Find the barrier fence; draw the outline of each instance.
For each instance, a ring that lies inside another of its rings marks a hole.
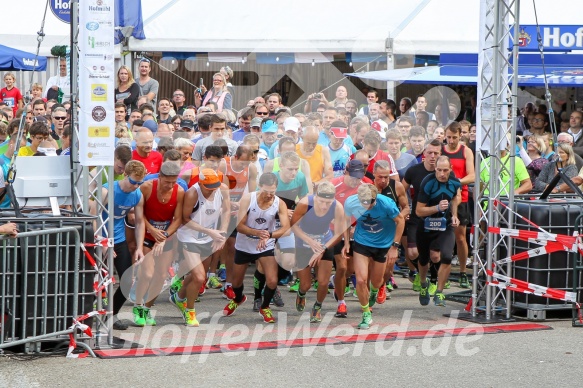
[[[105,313],[86,314],[93,310],[95,295],[93,290],[95,274],[94,268],[82,254],[83,240],[93,241],[92,221],[91,217],[79,218],[59,218],[13,219],[8,221],[18,223],[20,232],[16,238],[1,237],[0,288],[0,352],[6,349],[19,353],[37,353],[44,350],[44,345],[48,343],[61,342],[73,343],[82,347],[92,354],[89,340],[92,336],[91,329],[94,315]],[[93,254],[93,247],[87,248]]]

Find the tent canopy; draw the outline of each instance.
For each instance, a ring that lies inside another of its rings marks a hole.
[[[478,49],[480,1],[440,0],[362,0],[358,2],[328,2],[308,0],[284,0],[271,4],[259,2],[252,3],[236,0],[223,0],[218,8],[214,2],[195,2],[191,0],[141,0],[145,40],[129,38],[129,48],[133,51],[228,52],[324,52],[383,53],[386,49],[386,40],[389,36],[394,39],[393,51],[397,54],[437,55],[443,52],[476,53]],[[5,18],[0,25],[0,43],[31,52],[36,52],[37,36],[44,14],[46,0],[28,0],[10,4],[13,15],[26,15],[26,23],[17,17]],[[536,1],[539,24],[580,24],[580,0]],[[45,36],[41,46],[41,55],[50,55],[50,48],[56,45],[68,45],[70,41],[70,25],[59,20],[48,10],[44,28]],[[534,13],[531,5],[520,8],[520,20],[522,24],[535,24]],[[131,3],[138,0],[124,0]]]
[[[46,70],[47,62],[47,58],[43,56],[38,56],[35,60],[35,54],[30,53],[12,48],[4,45],[0,45],[0,70],[7,70],[11,71],[20,70],[30,71],[34,70],[38,71],[42,71]]]
[[[357,73],[349,73],[345,75],[366,79],[381,81],[392,81],[405,83],[430,84],[477,84],[478,78],[478,54],[441,54],[438,66],[431,66]],[[579,86],[583,84],[583,67],[579,64],[583,63],[583,55],[545,54],[545,69],[543,69],[541,58],[539,54],[523,54],[519,56],[518,77],[518,85],[523,86],[544,86],[544,70],[546,70],[547,80],[550,85],[563,86]]]

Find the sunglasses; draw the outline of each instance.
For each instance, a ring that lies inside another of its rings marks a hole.
[[[369,200],[360,200],[360,203],[364,205],[370,205],[375,203],[376,199],[377,198],[373,198]]]
[[[56,120],[66,120],[67,117],[65,116],[54,116],[53,119]]]
[[[144,183],[143,179],[142,181],[136,181],[132,179],[128,176],[127,178],[128,178],[129,183],[133,185],[137,185],[139,186],[143,184]]]
[[[256,112],[256,115],[268,115],[268,112]]]
[[[258,154],[260,150],[253,150],[253,154]]]

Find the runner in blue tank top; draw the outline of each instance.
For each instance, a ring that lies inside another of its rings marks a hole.
[[[356,278],[356,289],[363,313],[362,321],[356,328],[367,330],[372,322],[372,315],[370,309],[376,302],[379,289],[383,284],[383,277],[387,259],[397,260],[399,244],[394,242],[400,241],[404,228],[405,221],[394,201],[384,196],[378,196],[378,189],[373,184],[363,184],[358,189],[357,194],[350,196],[345,203],[345,213],[348,221],[347,229],[350,225],[352,215],[357,220],[354,234],[353,255],[353,261]],[[342,251],[343,256],[347,257],[349,247],[345,246]],[[369,278],[371,285],[370,293],[368,288]]]
[[[113,183],[114,197],[113,209],[109,208],[110,215],[114,217],[114,250],[115,254],[114,265],[120,279],[120,285],[113,297],[113,315],[116,316],[127,299],[124,292],[128,293],[132,285],[132,276],[122,276],[132,265],[132,260],[126,239],[124,219],[133,207],[135,215],[135,236],[137,247],[134,257],[134,261],[140,261],[145,257],[142,251],[145,235],[145,223],[143,215],[144,198],[139,188],[146,174],[146,170],[142,162],[132,160],[125,165],[124,179]],[[103,185],[102,196],[105,205],[107,206],[109,183]],[[125,330],[128,326],[120,320],[116,320],[113,325],[114,329]],[[104,212],[103,217],[108,217]]]
[[[311,284],[311,267],[318,267],[317,276],[318,285],[316,301],[311,311],[310,322],[321,322],[321,310],[322,304],[328,292],[328,281],[331,274],[334,257],[334,247],[344,233],[344,210],[342,204],[335,199],[336,188],[332,183],[325,181],[318,185],[316,194],[305,197],[298,203],[291,220],[291,224],[295,235],[297,275],[300,281],[296,299],[296,309],[300,312],[304,310],[306,301],[306,294]],[[333,221],[334,229],[329,228]]]

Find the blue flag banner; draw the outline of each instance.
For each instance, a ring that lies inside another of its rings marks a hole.
[[[131,36],[137,39],[143,40],[145,38],[142,14],[142,9],[141,0],[115,0],[115,27],[134,27]],[[119,44],[124,38],[122,30],[116,28],[115,33],[115,44]]]

